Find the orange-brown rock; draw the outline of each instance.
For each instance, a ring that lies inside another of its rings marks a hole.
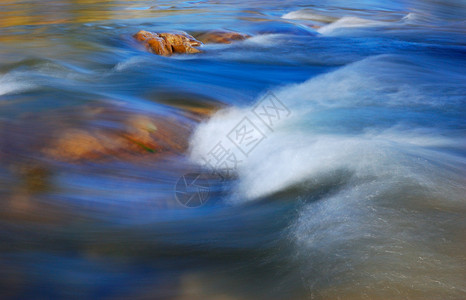
[[[85,159],[91,160],[100,157],[105,153],[106,149],[96,137],[86,131],[77,129],[67,129],[57,139],[52,146],[44,151],[49,156],[58,159],[74,161],[76,160]]]
[[[202,51],[194,47],[202,45],[202,43],[191,36],[183,32],[179,33],[154,33],[142,30],[137,33],[134,36],[135,39],[145,44],[153,53],[164,56],[169,56],[173,54],[194,53],[198,53]]]
[[[244,40],[251,37],[249,35],[237,32],[232,31],[228,31],[216,30],[215,31],[211,31],[203,33],[197,36],[197,39],[202,42],[206,44],[209,43],[214,43],[229,44],[235,41],[239,41]]]
[[[139,31],[139,32],[134,35],[134,37],[136,40],[141,42],[146,41],[155,37],[158,37],[158,35],[151,32],[146,31],[142,30]]]
[[[58,160],[71,162],[88,161],[93,161],[102,159],[115,158],[127,159],[149,154],[161,155],[181,153],[186,150],[190,130],[180,120],[167,117],[125,112],[112,109],[104,109],[94,117],[108,123],[111,127],[89,127],[84,124],[76,128],[75,126],[62,128],[56,131],[52,140],[42,151],[47,157]]]
[[[197,53],[201,51],[193,47],[202,45],[202,43],[191,36],[185,33],[180,33],[176,34],[170,33],[160,33],[159,36],[163,38],[167,44],[172,46],[174,53]]]
[[[154,53],[158,55],[167,56],[173,55],[173,51],[172,47],[167,44],[162,38],[158,37],[153,37],[155,38],[148,39],[147,42],[147,47]]]

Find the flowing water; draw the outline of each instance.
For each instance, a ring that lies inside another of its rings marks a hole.
[[[5,299],[277,299],[466,299],[466,5],[462,0],[338,1],[204,1],[76,0],[24,1],[0,0],[0,298]],[[201,54],[161,57],[150,53],[131,36],[142,29],[158,32],[181,30],[192,34],[215,29],[235,30],[253,36],[236,43],[203,45]],[[76,159],[85,145],[103,149],[116,141],[88,137],[122,131],[129,118],[153,117],[172,150],[166,155],[148,152],[126,153],[119,151]],[[204,206],[184,207],[176,193],[179,177],[186,173],[207,174],[208,188]],[[220,166],[207,167],[204,162],[221,144],[236,160],[231,176],[221,177]],[[257,132],[250,149],[243,153],[238,147],[239,127],[247,121]],[[256,111],[272,98],[280,106],[274,119],[266,119]],[[77,128],[71,140],[53,143]]]

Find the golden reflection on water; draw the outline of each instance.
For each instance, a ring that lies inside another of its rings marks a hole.
[[[70,23],[79,23],[96,22],[108,20],[118,20],[155,17],[182,13],[186,14],[193,13],[199,13],[199,9],[170,9],[171,6],[166,6],[167,10],[162,6],[147,6],[148,2],[137,0],[129,0],[121,2],[110,0],[101,0],[97,1],[85,0],[71,0],[49,1],[45,4],[39,1],[24,2],[8,0],[0,0],[0,28],[16,26],[31,26]]]

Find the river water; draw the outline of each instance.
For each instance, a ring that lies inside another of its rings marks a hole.
[[[7,299],[298,299],[466,299],[466,95],[466,4],[461,0],[377,1],[153,1],[81,0],[21,1],[1,0],[0,7],[0,298]],[[96,135],[118,129],[133,115],[154,117],[171,150],[167,156],[149,153],[114,153],[75,159],[83,143],[100,149],[115,142],[89,139],[53,144],[65,132],[79,128]],[[148,52],[131,37],[141,29],[159,32],[179,30],[193,34],[218,28],[251,34],[251,39],[230,44],[203,45],[201,54],[161,57]],[[205,175],[202,195],[203,205],[185,205],[186,190],[179,191],[183,174]],[[232,172],[223,177],[219,165],[206,167],[205,160],[222,149],[236,159]],[[257,131],[246,149],[237,146],[244,121]],[[275,117],[257,113],[268,105]],[[61,159],[67,145],[73,149],[65,153],[72,160]]]

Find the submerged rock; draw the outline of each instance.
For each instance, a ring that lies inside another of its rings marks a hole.
[[[114,160],[135,161],[146,158],[162,159],[171,155],[180,155],[187,149],[189,137],[192,129],[192,120],[172,114],[160,114],[131,109],[125,106],[99,103],[70,108],[63,108],[36,114],[20,116],[16,120],[7,122],[0,121],[0,127],[4,127],[0,134],[0,164],[15,165],[26,160],[41,161],[48,163],[55,161],[73,162]]]
[[[98,158],[104,154],[106,150],[98,138],[97,138],[85,130],[73,129],[67,129],[54,141],[52,147],[48,147],[43,151],[46,155],[55,159],[74,161],[83,159],[90,160]]]
[[[78,126],[67,126],[55,131],[51,142],[42,149],[42,153],[48,157],[56,160],[72,162],[85,161],[93,161],[110,158],[125,159],[134,158],[149,154],[156,155],[179,154],[186,150],[188,137],[191,130],[180,120],[164,116],[147,115],[139,113],[122,111],[112,108],[108,108],[96,113],[94,118]],[[107,126],[96,126],[92,124],[94,121],[107,123]]]
[[[217,30],[213,31],[209,31],[201,34],[197,36],[197,39],[202,42],[206,44],[210,43],[214,43],[229,44],[235,41],[239,41],[244,40],[251,37],[249,35],[237,32],[232,31],[228,31]]]
[[[154,33],[142,30],[137,33],[133,36],[136,40],[145,44],[153,53],[164,56],[169,56],[173,54],[196,53],[202,52],[200,50],[193,47],[202,45],[202,43],[186,33],[183,32],[179,33]]]

